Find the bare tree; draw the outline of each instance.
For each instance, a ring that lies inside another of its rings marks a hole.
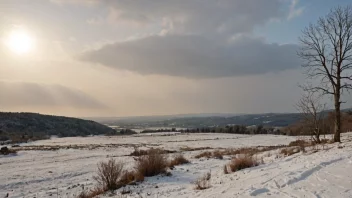
[[[308,127],[308,129],[312,136],[314,142],[320,144],[320,136],[322,133],[324,129],[323,124],[324,126],[324,113],[325,107],[326,105],[320,102],[320,100],[321,96],[317,96],[316,93],[312,92],[305,92],[305,93],[302,97],[297,104],[297,108],[303,116],[303,120],[304,126]]]
[[[327,16],[320,18],[316,24],[311,24],[303,30],[302,35],[300,38],[301,48],[298,54],[303,61],[302,67],[306,68],[306,73],[310,78],[320,80],[319,85],[310,87],[309,91],[320,91],[320,93],[325,94],[332,95],[334,99],[335,114],[334,127],[334,142],[340,142],[341,124],[341,113],[340,109],[342,101],[341,100],[341,94],[345,91],[352,89],[352,75],[350,71],[352,68],[352,7],[348,6],[344,8],[340,7],[331,10]]]

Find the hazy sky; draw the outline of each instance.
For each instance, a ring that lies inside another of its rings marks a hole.
[[[301,30],[311,22],[315,22],[319,16],[324,16],[330,9],[339,5],[347,5],[351,0],[108,0],[0,0],[0,111],[26,111],[69,116],[121,116],[199,113],[240,113],[295,112],[294,104],[300,99],[301,91],[297,85],[305,80],[300,69],[300,61],[296,54],[298,40]],[[348,100],[352,96],[344,96]]]

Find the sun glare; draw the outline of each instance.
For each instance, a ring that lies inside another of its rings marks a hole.
[[[24,54],[28,53],[33,50],[34,46],[34,41],[33,39],[26,31],[22,30],[17,30],[12,32],[11,32],[6,40],[6,43],[9,49],[15,53],[18,54]]]

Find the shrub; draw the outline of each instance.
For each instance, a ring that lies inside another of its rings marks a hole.
[[[186,146],[187,147],[182,147],[181,146],[180,151],[196,151],[200,150],[213,149],[210,147],[201,147],[193,148]]]
[[[229,165],[230,168],[232,172],[234,172],[247,168],[254,167],[259,165],[259,162],[251,156],[245,155],[244,156],[232,159]]]
[[[138,182],[144,181],[144,176],[139,173],[136,171],[125,171],[122,175],[120,181],[121,184],[123,185],[127,185],[136,184],[134,183]]]
[[[280,153],[286,156],[289,156],[300,152],[301,151],[300,147],[292,147],[290,148],[285,148],[280,151]],[[304,151],[303,149],[302,151]]]
[[[141,175],[149,177],[149,176],[153,176],[157,175],[161,173],[165,173],[168,163],[166,157],[158,150],[154,150],[153,152],[149,152],[148,155],[144,155],[139,157],[137,160],[137,172]]]
[[[176,166],[178,165],[190,163],[190,161],[185,158],[182,154],[179,154],[175,156],[174,159],[171,160],[169,164],[170,167]]]
[[[98,172],[97,176],[93,177],[94,181],[95,179],[101,187],[108,190],[113,190],[117,189],[121,187],[120,180],[121,175],[122,177],[123,169],[123,164],[122,162],[118,162],[113,159],[111,159],[107,162],[100,162],[98,165]]]
[[[195,156],[195,158],[199,159],[200,158],[204,157],[209,158],[212,156],[212,153],[208,151],[204,151],[206,152],[203,152]]]
[[[213,152],[213,157],[217,159],[223,159],[223,153],[222,155],[221,151],[217,150]]]
[[[211,177],[211,173],[209,172],[205,174],[199,178],[195,181],[195,189],[200,190],[202,190],[207,189],[211,187],[210,182]]]
[[[296,140],[291,142],[290,142],[288,146],[290,147],[295,146],[303,147],[311,145],[312,144],[304,140]]]
[[[163,150],[165,149],[156,148],[152,148],[148,150],[141,150],[137,148],[135,148],[135,150],[129,155],[132,156],[140,156],[147,155],[154,153],[166,154],[170,153],[174,153],[177,151]]]
[[[0,150],[0,154],[3,155],[15,154],[18,152],[15,150],[10,149],[7,147],[2,147]]]
[[[103,192],[107,191],[102,188],[101,188],[95,187],[97,188],[94,188],[88,192],[84,191],[83,191],[79,194],[77,198],[93,198],[99,195],[105,193]]]

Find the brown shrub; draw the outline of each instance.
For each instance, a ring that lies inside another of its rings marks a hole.
[[[285,148],[280,151],[280,153],[284,155],[285,156],[289,156],[300,152],[301,150],[301,148],[299,147],[292,147],[290,148]]]
[[[254,167],[259,165],[259,162],[251,156],[245,155],[240,157],[232,159],[229,165],[231,171],[234,172],[247,168]]]
[[[163,150],[165,149],[156,148],[152,148],[148,150],[141,150],[137,148],[135,148],[135,150],[129,155],[132,156],[140,156],[147,155],[154,153],[167,154],[171,153],[175,153],[177,151]]]
[[[212,153],[214,154],[212,154],[215,159],[223,159],[223,155],[221,151],[217,150]]]
[[[137,160],[137,172],[141,175],[149,177],[149,176],[153,176],[157,175],[161,173],[165,173],[168,163],[166,158],[160,151],[156,150],[152,151],[154,152],[149,152],[148,155],[144,155],[139,157]]]
[[[212,153],[208,151],[204,151],[206,152],[203,152],[195,156],[195,158],[199,159],[200,158],[204,157],[208,158],[212,157]]]
[[[111,159],[107,162],[100,162],[98,165],[98,172],[97,176],[94,176],[93,179],[103,188],[109,190],[113,190],[117,189],[122,186],[121,185],[119,181],[123,172],[123,164],[122,162],[118,162],[113,159]]]
[[[202,150],[213,149],[210,147],[202,147],[192,148],[187,146],[185,147],[181,147],[180,150],[183,151],[195,151]]]
[[[144,180],[144,176],[139,173],[140,172],[134,171],[124,171],[124,172],[121,177],[120,182],[121,185],[131,185],[136,183],[137,182],[145,181]]]
[[[185,158],[182,154],[179,154],[175,156],[174,159],[170,161],[169,166],[172,167],[178,165],[190,163],[190,161]]]
[[[199,178],[195,181],[195,189],[200,190],[202,190],[207,189],[211,187],[210,183],[211,177],[211,173],[209,172],[205,174]]]
[[[0,150],[0,154],[3,155],[15,154],[18,152],[16,150],[10,149],[7,147],[2,147]]]
[[[83,191],[79,194],[77,198],[93,198],[106,192],[106,190],[102,188],[94,187],[96,188],[94,188],[88,192],[84,191]]]
[[[295,146],[303,147],[308,146],[312,145],[311,144],[311,143],[304,140],[296,140],[291,142],[290,142],[288,146],[290,147]]]

